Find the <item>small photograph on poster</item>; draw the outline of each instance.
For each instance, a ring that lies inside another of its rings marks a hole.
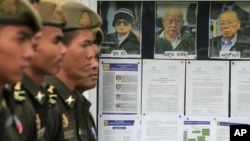
[[[98,12],[103,20],[102,29],[104,33],[105,39],[103,43],[100,47],[101,47],[101,51],[100,56],[103,57],[113,57],[124,58],[128,57],[133,58],[140,58],[141,56],[141,20],[142,7],[141,4],[143,2],[133,1],[98,1]]]
[[[250,2],[244,2],[224,1],[214,1],[210,4],[209,31],[209,51],[208,53],[210,58],[229,59],[250,59],[250,18],[249,14],[250,10]]]
[[[156,9],[155,30],[155,51],[154,58],[171,59],[196,59],[196,31],[197,11],[198,7],[197,2],[155,2]]]

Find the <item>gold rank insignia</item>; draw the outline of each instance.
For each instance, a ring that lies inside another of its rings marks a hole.
[[[89,14],[87,12],[83,12],[79,21],[79,24],[84,28],[85,27],[89,27],[91,24],[91,22]]]
[[[68,119],[66,115],[63,113],[62,116],[62,123],[64,128],[68,127],[68,123],[69,125],[68,120]]]
[[[47,89],[49,93],[54,93],[54,86],[52,85],[50,85],[48,89]]]
[[[7,107],[6,102],[4,99],[1,101],[1,105],[0,106],[3,106],[1,107],[6,108]]]
[[[37,129],[40,129],[41,127],[41,122],[39,114],[36,114],[36,125]]]
[[[21,90],[21,82],[17,82],[14,87],[14,90]]]
[[[19,91],[15,90],[14,93],[14,98],[16,101],[20,101],[20,102],[25,100],[25,91]]]
[[[49,93],[49,103],[54,105],[55,104],[57,103],[57,99],[56,101],[57,97],[57,94],[55,94],[54,89],[55,87],[52,85],[50,85],[47,90]]]
[[[57,102],[56,98],[57,100],[57,95],[55,94],[51,94],[53,93],[49,94],[49,103],[54,105],[54,104],[58,103]]]
[[[16,101],[20,101],[21,102],[25,100],[26,99],[25,96],[25,91],[21,89],[21,82],[17,82],[14,87],[14,98]]]

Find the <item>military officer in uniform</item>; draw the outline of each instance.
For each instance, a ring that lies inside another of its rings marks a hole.
[[[80,107],[83,107],[80,109],[82,109],[81,111],[83,119],[86,123],[82,125],[85,125],[84,128],[93,127],[93,128],[89,130],[94,133],[96,132],[95,123],[93,117],[89,111],[90,109],[91,104],[82,94],[83,92],[93,88],[96,87],[98,76],[98,72],[99,66],[98,57],[100,52],[100,48],[99,47],[102,43],[104,39],[103,33],[101,29],[99,28],[94,28],[96,29],[92,29],[92,31],[95,36],[95,43],[92,48],[94,50],[94,54],[96,54],[91,58],[89,60],[90,63],[88,69],[84,71],[86,73],[86,77],[83,78],[79,81],[78,81],[75,89],[78,93],[79,97],[82,102]]]
[[[12,94],[7,84],[11,84],[15,83],[21,79],[24,69],[27,67],[34,52],[32,48],[32,40],[33,34],[39,31],[42,28],[41,21],[36,11],[34,11],[32,7],[28,2],[21,0],[0,0],[0,60],[1,64],[0,71],[0,131],[0,141],[19,141],[19,136],[22,132],[23,129],[22,124],[12,111],[14,107],[13,102],[11,100]]]
[[[45,82],[51,86],[55,87],[55,91],[58,95],[58,104],[62,113],[63,126],[64,138],[67,141],[96,141],[97,137],[96,133],[94,129],[94,123],[91,122],[88,116],[88,109],[84,109],[86,113],[86,117],[83,117],[82,112],[82,97],[74,90],[77,83],[81,78],[87,77],[86,71],[87,71],[90,64],[89,60],[96,56],[93,46],[95,46],[95,36],[92,31],[92,29],[100,27],[102,22],[100,16],[95,12],[88,7],[80,3],[71,1],[69,2],[65,2],[62,7],[66,15],[67,22],[64,28],[64,42],[68,49],[64,57],[62,67],[57,75],[47,77]]]
[[[43,25],[42,34],[39,40],[33,57],[30,62],[30,64],[26,70],[21,82],[16,83],[14,86],[14,100],[16,105],[15,108],[15,112],[17,116],[21,121],[23,125],[23,134],[20,135],[22,141],[49,141],[62,140],[63,138],[61,130],[61,123],[59,109],[55,106],[56,102],[53,99],[41,85],[45,76],[45,75],[58,73],[61,66],[62,60],[65,53],[66,49],[62,41],[63,37],[62,27],[65,25],[66,21],[62,8],[56,3],[48,1],[41,1],[38,5],[37,9],[42,19]]]

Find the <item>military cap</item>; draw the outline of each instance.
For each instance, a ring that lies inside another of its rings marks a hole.
[[[70,1],[63,3],[62,6],[64,13],[65,13],[67,22],[65,28],[64,26],[64,30],[68,30],[86,28],[91,28],[98,27],[101,25],[102,21],[100,16],[94,11],[88,7],[81,3],[73,1]]]
[[[39,0],[28,0],[32,3],[39,3],[41,1]]]
[[[47,0],[45,1],[50,1],[55,2],[59,4],[61,4],[68,1],[77,1],[75,0]],[[41,1],[43,0],[39,0]]]
[[[41,1],[38,6],[39,13],[42,19],[43,25],[58,26],[64,26],[66,23],[65,15],[62,8],[58,5],[58,3],[50,1]]]
[[[35,32],[41,30],[42,26],[41,20],[37,12],[37,11],[34,10],[32,6],[28,1],[24,0],[0,0],[0,24],[22,25],[26,25],[30,27]]]
[[[94,28],[92,28],[92,32],[95,38],[95,43],[98,43],[96,44],[101,45],[103,43],[104,39],[104,35],[102,30],[100,29],[102,28],[96,27]]]

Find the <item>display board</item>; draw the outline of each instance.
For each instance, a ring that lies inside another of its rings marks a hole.
[[[229,126],[236,124],[250,124],[249,110],[250,96],[249,82],[250,62],[250,2],[244,1],[155,1],[108,1],[98,0],[97,5],[97,10],[103,20],[102,28],[106,39],[100,48],[99,65],[98,102],[97,117],[99,140],[104,141],[224,141],[229,141]]]

